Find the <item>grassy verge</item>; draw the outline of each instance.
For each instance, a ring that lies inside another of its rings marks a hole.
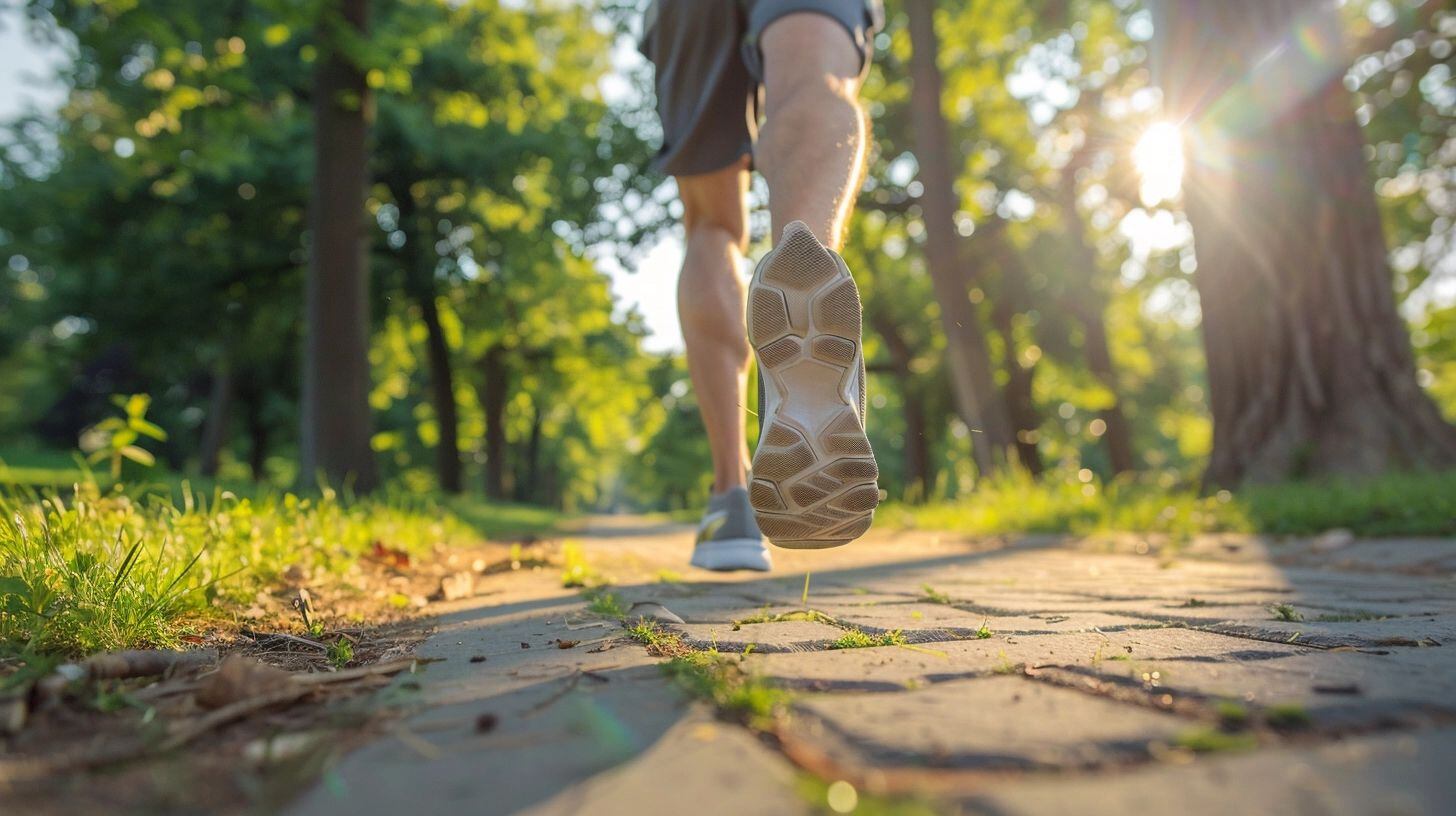
[[[281,586],[288,571],[345,577],[364,557],[382,551],[425,557],[436,547],[479,545],[482,531],[496,536],[550,530],[549,513],[477,503],[451,505],[469,512],[449,512],[432,499],[386,494],[370,499],[346,500],[331,490],[310,498],[286,493],[262,493],[244,498],[220,489],[201,497],[181,484],[138,490],[80,482],[72,492],[0,489],[0,653],[83,654],[102,650],[179,644],[184,636],[251,604],[258,594]]]
[[[901,527],[952,530],[985,535],[1032,532],[1085,534],[1112,531],[1155,532],[1184,537],[1205,532],[1260,532],[1309,536],[1334,528],[1346,528],[1361,536],[1456,535],[1456,471],[1440,473],[1395,474],[1364,482],[1300,483],[1254,487],[1202,497],[1194,489],[1164,487],[1154,481],[1080,482],[1074,474],[1049,474],[1039,483],[1021,475],[987,482],[963,500],[918,506],[890,505],[881,512],[882,518]]]

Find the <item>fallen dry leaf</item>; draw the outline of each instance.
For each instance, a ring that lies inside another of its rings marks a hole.
[[[198,705],[204,708],[217,709],[253,697],[280,692],[292,685],[290,672],[261,663],[255,659],[239,655],[231,655],[224,660],[216,672],[204,678],[195,695]]]

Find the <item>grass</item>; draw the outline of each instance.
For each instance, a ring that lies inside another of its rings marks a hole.
[[[1363,536],[1456,535],[1456,470],[1438,473],[1391,474],[1369,481],[1331,481],[1248,487],[1233,494],[1226,491],[1202,497],[1193,486],[1177,486],[1177,479],[1165,474],[1083,485],[1072,473],[1048,473],[1040,482],[1021,474],[981,482],[974,493],[962,499],[919,506],[891,505],[881,510],[881,517],[904,528],[952,529],[969,534],[1147,532],[1183,537],[1210,532],[1261,532],[1274,534],[1311,535],[1341,527]]]
[[[952,599],[946,594],[937,590],[929,584],[922,584],[922,600],[929,603],[948,605],[953,603]]]
[[[849,629],[842,636],[828,644],[828,649],[845,649],[866,648],[884,646],[898,646],[905,645],[907,641],[900,630],[892,630],[874,636],[857,629]]]
[[[1304,621],[1304,616],[1291,605],[1286,603],[1281,603],[1269,607],[1274,620],[1289,622],[1300,622]]]
[[[1249,751],[1257,747],[1258,739],[1254,734],[1246,732],[1230,732],[1212,728],[1204,728],[1184,732],[1176,738],[1175,743],[1180,747],[1199,753],[1213,753]]]
[[[627,614],[627,609],[619,597],[613,593],[602,588],[598,588],[585,593],[588,601],[587,611],[595,615],[616,620],[624,620]]]
[[[732,629],[737,632],[743,625],[792,621],[804,621],[818,623],[836,627],[840,626],[839,621],[828,614],[812,609],[795,610],[781,613],[771,613],[766,606],[753,615],[732,622]]]
[[[185,483],[146,490],[99,486],[95,481],[82,481],[70,492],[0,489],[0,653],[81,655],[109,649],[177,646],[185,635],[205,628],[250,604],[258,593],[278,586],[290,566],[342,577],[378,544],[414,555],[428,554],[434,547],[480,543],[474,526],[422,500],[387,494],[366,500],[347,500],[331,490],[312,497],[267,492],[247,499],[219,489],[208,496],[193,494]]]

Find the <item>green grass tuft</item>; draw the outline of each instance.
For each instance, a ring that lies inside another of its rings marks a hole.
[[[922,600],[931,603],[946,605],[953,603],[952,599],[947,595],[938,591],[929,584],[922,584],[921,588],[923,595]]]
[[[1304,621],[1304,616],[1291,605],[1284,603],[1269,606],[1270,611],[1274,616],[1274,620],[1290,622],[1300,622]]]
[[[1181,733],[1175,740],[1177,746],[1199,753],[1239,752],[1252,750],[1258,746],[1257,736],[1246,732],[1230,732],[1214,729],[1198,729]]]
[[[595,615],[616,620],[624,620],[627,614],[627,609],[616,594],[601,588],[586,591],[585,596],[588,602],[587,611]]]
[[[343,576],[378,543],[419,557],[437,547],[479,543],[470,526],[417,500],[397,495],[351,502],[328,490],[315,497],[265,493],[247,499],[220,489],[205,497],[194,494],[186,483],[151,489],[105,488],[89,480],[66,494],[15,489],[0,491],[0,654],[86,654],[104,650],[178,646],[182,635],[250,604],[258,593],[278,587],[291,566]]]
[[[1335,528],[1348,529],[1360,536],[1456,535],[1456,470],[1437,473],[1391,474],[1369,481],[1324,481],[1250,487],[1205,497],[1175,473],[1151,474],[1083,485],[1071,472],[1046,473],[1039,482],[1022,473],[978,482],[975,492],[961,499],[918,506],[888,505],[879,512],[885,520],[903,527],[952,530],[973,535],[1047,533],[1144,532],[1183,538],[1206,532],[1258,532],[1292,535],[1314,535]]]
[[[839,638],[833,641],[828,645],[828,649],[848,649],[906,645],[907,641],[900,630],[892,630],[874,636],[857,629],[850,629]]]

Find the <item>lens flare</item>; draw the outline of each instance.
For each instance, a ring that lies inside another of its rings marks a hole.
[[[1166,122],[1159,122],[1148,128],[1138,141],[1132,151],[1133,162],[1140,178],[1140,197],[1144,206],[1150,207],[1177,197],[1181,191],[1185,164],[1184,159],[1182,134],[1176,125]]]

